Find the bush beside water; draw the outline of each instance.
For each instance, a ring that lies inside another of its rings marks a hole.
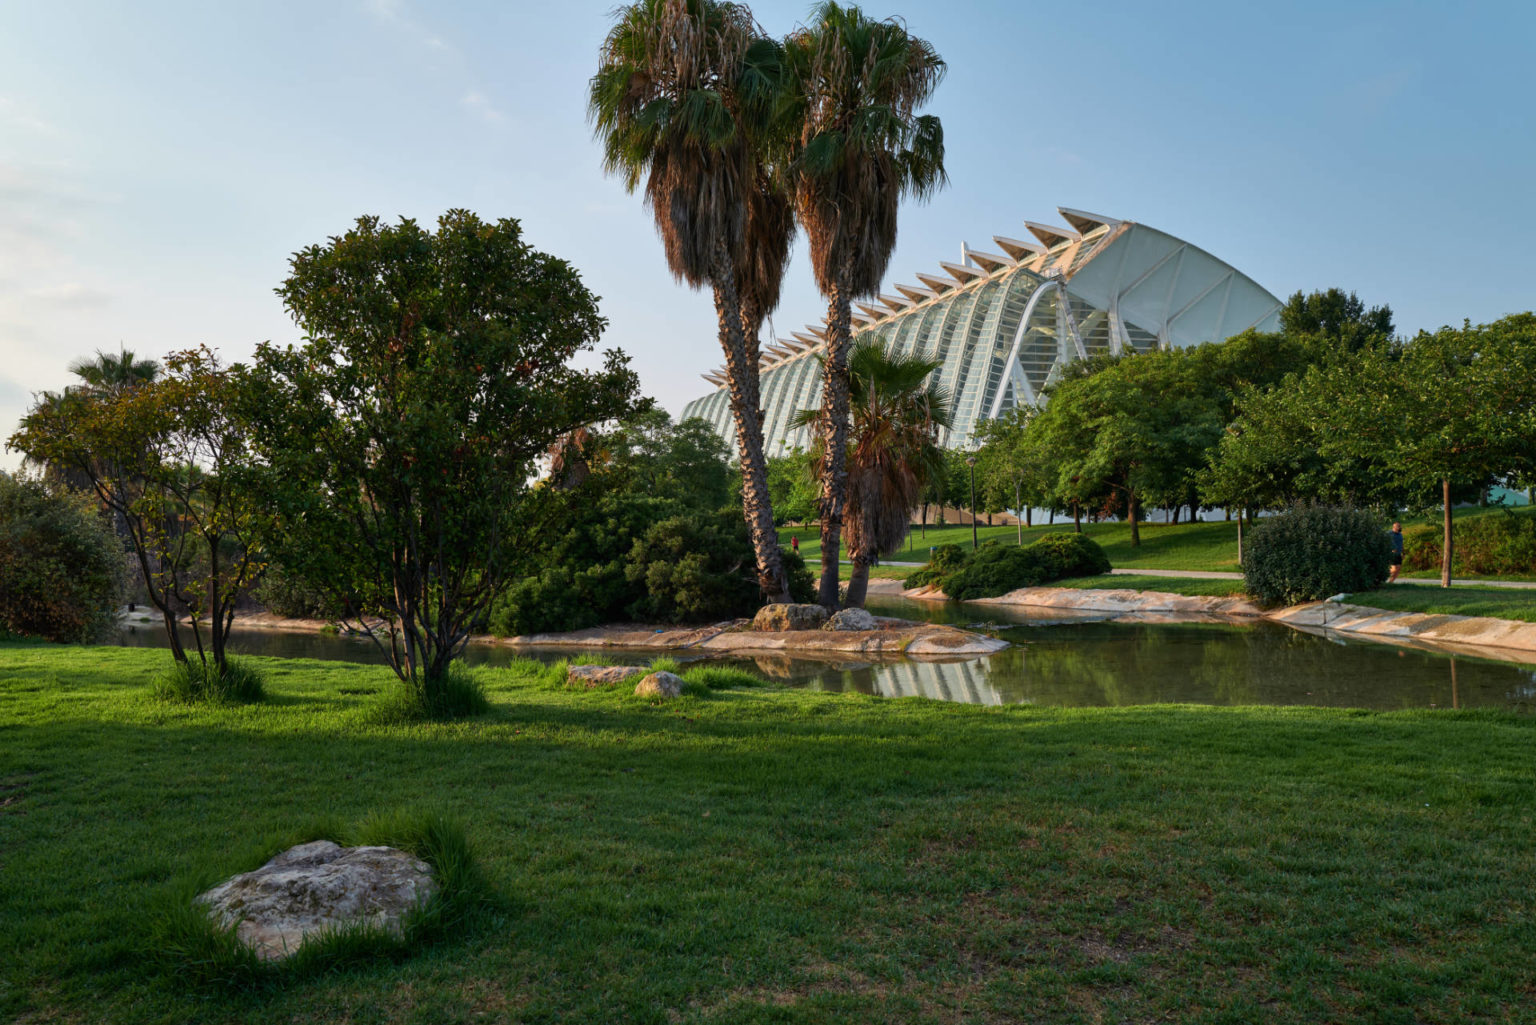
[[[1244,581],[1248,593],[1265,605],[1289,605],[1324,599],[1335,594],[1371,590],[1386,582],[1392,549],[1383,523],[1377,514],[1361,509],[1303,505],[1258,523],[1244,554]]]
[[[953,600],[969,600],[1000,596],[1018,588],[1035,586],[1070,577],[1092,576],[1109,572],[1111,565],[1101,547],[1087,535],[1071,533],[1051,533],[1025,547],[991,541],[972,553],[956,545],[941,546],[927,566],[906,578],[905,587],[915,587],[936,584]]]
[[[60,642],[93,642],[110,635],[125,591],[123,548],[87,497],[38,479],[0,473],[0,630]]]

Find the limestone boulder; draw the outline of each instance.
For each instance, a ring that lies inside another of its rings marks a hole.
[[[407,852],[384,846],[343,847],[325,840],[298,845],[278,854],[259,869],[235,876],[196,897],[223,927],[235,926],[237,938],[255,951],[260,959],[273,962],[288,957],[317,933],[363,922],[399,934],[406,914],[432,898],[440,889],[430,866]]]
[[[757,612],[752,624],[753,631],[773,632],[820,629],[827,620],[828,614],[822,606],[815,604],[800,604],[782,603],[766,605]]]
[[[579,665],[569,667],[567,681],[569,685],[593,688],[626,682],[635,677],[645,675],[646,670],[640,667],[630,666],[611,666]]]
[[[878,629],[878,625],[872,614],[861,608],[847,608],[833,614],[821,628],[828,631],[866,631]]]
[[[639,696],[666,698],[674,698],[681,695],[684,681],[677,675],[664,671],[657,671],[646,676],[637,684],[634,693]]]

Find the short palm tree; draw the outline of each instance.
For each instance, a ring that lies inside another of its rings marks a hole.
[[[631,192],[643,184],[673,275],[696,289],[707,285],[713,290],[743,474],[743,507],[756,555],[759,581],[770,600],[788,601],[788,587],[770,505],[759,402],[757,326],[775,303],[789,246],[785,237],[780,257],[754,240],[780,238],[783,221],[771,206],[755,205],[757,190],[772,190],[773,181],[761,143],[779,106],[782,77],[781,46],[765,37],[744,5],[714,0],[639,0],[621,9],[601,49],[599,69],[590,84],[589,113],[604,150],[604,170],[621,177]],[[743,309],[743,294],[751,300],[751,311]]]
[[[942,127],[937,117],[915,113],[930,99],[946,67],[929,43],[908,33],[902,21],[869,19],[859,8],[826,1],[813,11],[810,24],[791,35],[785,45],[799,129],[790,164],[796,212],[809,240],[814,277],[829,306],[819,434],[823,437],[821,513],[822,567],[818,600],[830,608],[837,603],[841,532],[849,490],[845,459],[849,404],[850,301],[877,292],[896,241],[898,205],[905,196],[925,199],[946,183]]]
[[[910,532],[911,513],[919,506],[927,481],[943,473],[943,450],[938,443],[938,432],[951,426],[950,398],[930,379],[940,363],[911,356],[888,356],[879,343],[857,345],[848,361],[851,421],[846,458],[848,486],[846,512],[847,548],[853,567],[845,603],[853,608],[864,604],[870,567],[878,556],[896,553]],[[804,409],[795,416],[794,423],[801,426],[815,422],[821,411]]]

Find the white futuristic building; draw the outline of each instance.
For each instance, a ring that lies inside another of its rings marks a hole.
[[[1058,207],[1069,228],[1025,221],[1033,242],[994,235],[1000,253],[982,252],[963,244],[959,263],[940,262],[936,273],[917,273],[918,285],[896,285],[872,304],[855,303],[855,341],[878,339],[890,352],[919,355],[942,364],[934,373],[953,401],[954,426],[941,441],[949,448],[967,448],[976,424],[1023,403],[1035,404],[1066,363],[1096,353],[1138,351],[1222,340],[1250,328],[1278,330],[1281,302],[1247,276],[1190,243],[1138,223]],[[764,348],[761,372],[765,439],[769,456],[809,446],[809,429],[788,427],[793,412],[820,405],[820,365],[816,357],[825,344],[825,326],[812,327]],[[716,370],[702,376],[717,389],[685,406],[683,417],[704,417],[723,435],[734,453],[734,430],[724,372]]]

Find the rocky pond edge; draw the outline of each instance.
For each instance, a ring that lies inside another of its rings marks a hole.
[[[1536,623],[1487,617],[1393,611],[1329,600],[1267,610],[1244,597],[1193,596],[1129,589],[1083,589],[1035,587],[1019,589],[998,597],[976,600],[976,604],[1041,608],[1088,613],[1107,613],[1144,622],[1264,620],[1274,621],[1306,632],[1343,634],[1364,639],[1417,646],[1459,654],[1536,664]],[[942,593],[930,588],[905,590],[882,588],[881,592],[921,600],[944,600]]]

